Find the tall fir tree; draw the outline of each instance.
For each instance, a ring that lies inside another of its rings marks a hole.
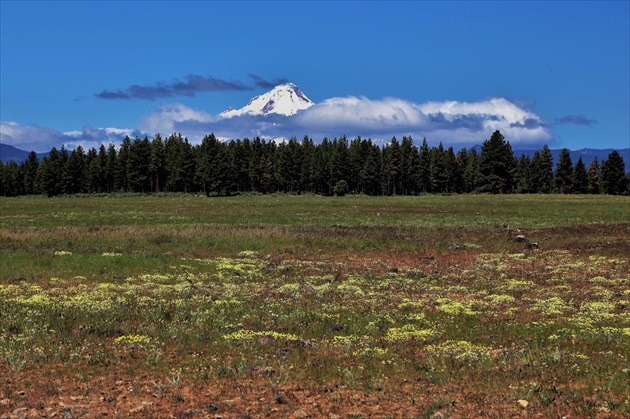
[[[601,194],[600,167],[596,156],[589,165],[587,174],[588,180],[588,194]]]
[[[558,160],[556,164],[556,169],[554,174],[555,186],[557,191],[562,194],[570,193],[572,188],[573,168],[573,164],[570,156],[570,152],[567,148],[563,148],[560,153]]]
[[[532,167],[532,180],[533,192],[538,193],[551,193],[553,189],[553,157],[551,151],[547,145],[544,145],[541,152],[537,151],[531,161]]]
[[[86,166],[84,150],[80,145],[76,149],[71,152],[65,166],[64,175],[65,193],[70,194],[74,194],[81,193],[86,191]]]
[[[39,160],[36,153],[33,151],[31,151],[28,156],[24,166],[25,174],[24,172],[23,188],[24,194],[29,195],[36,193],[38,193],[38,188],[36,183],[36,179],[37,173],[39,166]]]
[[[607,160],[602,163],[601,171],[602,189],[605,194],[616,195],[620,195],[625,194],[627,189],[625,171],[625,165],[623,159],[617,150],[613,150],[609,155]]]
[[[60,154],[54,146],[46,157],[43,158],[39,169],[41,172],[41,180],[40,182],[42,190],[48,197],[58,196],[62,192],[62,163]]]
[[[463,191],[467,193],[473,192],[479,187],[481,180],[480,162],[480,158],[475,148],[473,148],[468,152],[466,166],[464,170],[463,179]]]
[[[513,188],[513,171],[516,165],[513,151],[509,142],[505,140],[503,135],[497,130],[492,135],[490,139],[483,142],[481,153],[481,181],[480,190],[496,194],[501,193],[511,193]]]
[[[148,167],[149,173],[151,190],[155,192],[160,192],[165,182],[165,160],[164,143],[160,134],[158,132],[151,142],[150,151],[150,158]]]
[[[380,174],[382,156],[381,149],[376,145],[369,142],[370,146],[370,150],[362,169],[360,175],[362,183],[364,186],[363,193],[370,195],[381,195],[380,182],[381,172]]]
[[[427,142],[426,138],[423,138],[422,144],[419,150],[419,185],[419,190],[426,193],[432,191],[431,184],[431,152]]]
[[[583,194],[588,193],[588,175],[584,164],[581,155],[577,161],[573,170],[572,181],[572,192],[578,194]]]

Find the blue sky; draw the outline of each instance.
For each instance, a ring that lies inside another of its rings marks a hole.
[[[195,141],[209,132],[228,138],[262,135],[328,137],[357,135],[388,140],[393,136],[411,135],[418,142],[425,136],[431,144],[444,143],[458,148],[483,142],[498,128],[517,149],[536,148],[547,142],[552,148],[630,148],[630,2],[262,2],[20,2],[0,1],[0,141],[27,149],[46,152],[54,145],[89,146],[121,139],[121,135],[168,134],[178,130]],[[317,105],[296,120],[278,121],[278,130],[266,134],[263,121],[246,118],[227,131],[216,116],[228,107],[241,108],[254,96],[283,79],[292,81]]]

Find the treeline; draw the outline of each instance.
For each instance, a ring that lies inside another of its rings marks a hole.
[[[222,195],[249,192],[313,193],[326,195],[352,193],[375,195],[412,195],[424,193],[550,193],[629,194],[630,174],[626,174],[623,159],[615,150],[601,164],[595,159],[587,169],[581,158],[573,165],[568,149],[563,149],[554,168],[551,151],[546,145],[531,158],[525,155],[516,158],[510,145],[498,130],[483,145],[480,153],[463,148],[456,153],[452,147],[429,147],[425,138],[420,148],[414,145],[411,137],[403,137],[400,143],[395,137],[383,147],[359,137],[350,141],[345,137],[323,140],[317,145],[308,137],[278,143],[258,138],[221,142],[212,134],[204,137],[200,144],[193,145],[179,133],[164,139],[158,133],[153,139],[125,138],[118,149],[114,144],[86,151],[80,146],[70,152],[62,146],[60,150],[54,148],[40,162],[33,151],[23,163],[0,164],[0,195],[11,196],[38,194],[52,196],[83,193],[148,192],[188,192]]]

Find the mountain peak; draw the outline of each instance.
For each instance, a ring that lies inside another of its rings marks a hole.
[[[277,114],[287,116],[293,115],[300,111],[310,107],[314,104],[294,83],[287,83],[276,86],[270,91],[264,94],[254,97],[245,107],[238,109],[229,108],[220,114],[221,117],[228,118],[245,115],[260,115]]]

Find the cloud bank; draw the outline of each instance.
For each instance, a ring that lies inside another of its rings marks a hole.
[[[513,145],[538,145],[549,141],[552,137],[548,125],[537,115],[521,108],[504,98],[494,98],[477,102],[431,102],[419,104],[396,98],[387,98],[379,100],[351,96],[330,98],[292,116],[269,115],[265,116],[247,115],[226,119],[189,108],[181,104],[166,105],[156,110],[142,121],[141,129],[151,132],[181,132],[196,141],[212,131],[217,137],[234,139],[247,137],[284,138],[309,136],[317,140],[326,137],[331,138],[346,135],[352,137],[359,135],[365,138],[388,141],[394,136],[412,135],[415,139],[425,138],[434,143],[441,141],[447,144],[478,144],[489,138],[493,131],[500,130]]]
[[[46,152],[50,151],[53,147],[60,148],[63,144],[70,150],[75,148],[80,145],[86,150],[92,147],[99,148],[101,144],[107,145],[112,142],[119,144],[122,139],[127,135],[131,138],[138,136],[143,136],[139,130],[133,129],[109,128],[94,128],[87,125],[78,131],[62,132],[49,128],[41,127],[34,125],[23,126],[15,122],[10,121],[8,122],[0,122],[0,142],[11,145],[26,151]]]
[[[287,139],[293,137],[301,139],[305,134],[317,141],[325,137],[332,138],[341,136],[370,138],[375,141],[388,142],[394,135],[398,138],[409,134],[418,143],[425,136],[431,145],[440,142],[458,147],[480,144],[491,136],[492,132],[499,130],[512,145],[519,148],[540,146],[552,140],[550,125],[534,113],[523,108],[504,98],[492,98],[475,102],[461,102],[455,101],[416,103],[397,98],[372,99],[351,96],[329,98],[291,116],[272,114],[265,116],[244,115],[230,118],[224,118],[177,103],[166,104],[149,113],[132,129],[100,128],[85,127],[79,131],[62,132],[33,125],[22,126],[14,122],[2,122],[0,126],[0,141],[28,150],[47,151],[64,143],[69,149],[81,144],[84,148],[95,147],[115,141],[118,145],[126,134],[132,138],[150,136],[161,133],[164,137],[176,132],[186,136],[194,143],[211,133],[222,139],[253,138],[257,136],[268,139]],[[564,123],[580,123],[575,119]]]

